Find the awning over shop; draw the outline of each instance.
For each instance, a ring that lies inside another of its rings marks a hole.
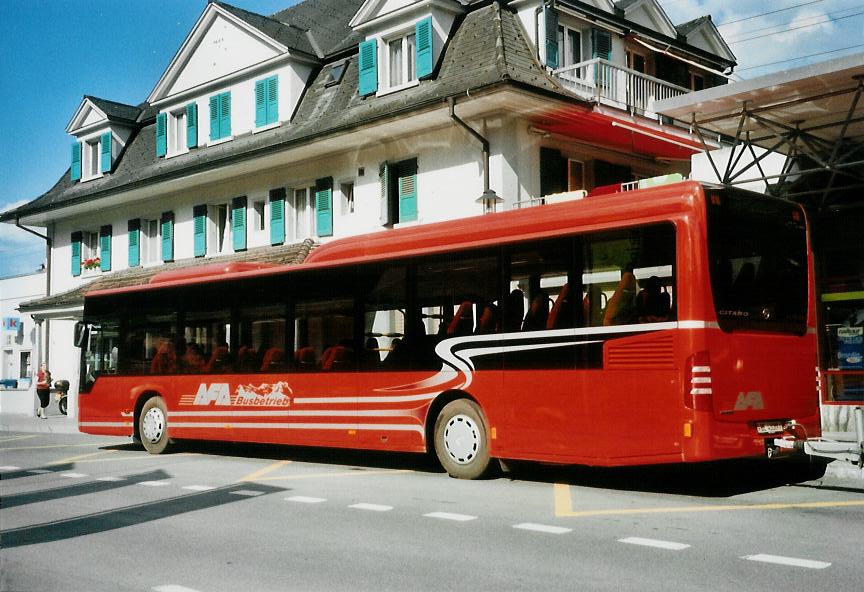
[[[603,146],[617,150],[660,159],[689,161],[693,154],[704,150],[699,138],[685,129],[676,126],[653,124],[647,119],[630,117],[625,114],[609,113],[604,110],[596,108],[594,110],[582,109],[563,109],[544,113],[542,120],[537,120],[534,125],[536,129],[577,139],[582,142]]]

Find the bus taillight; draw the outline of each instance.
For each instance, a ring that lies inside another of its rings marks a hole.
[[[712,385],[710,360],[709,351],[700,351],[690,356],[687,361],[687,373],[684,387],[685,397],[685,406],[698,411],[712,411]]]

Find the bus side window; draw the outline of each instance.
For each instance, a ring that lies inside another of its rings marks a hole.
[[[675,318],[674,302],[675,290],[674,268],[675,258],[675,231],[673,225],[666,223],[600,233],[586,236],[586,261],[583,283],[587,288],[583,302],[583,308],[591,326],[603,325],[607,326],[637,323],[665,322]]]

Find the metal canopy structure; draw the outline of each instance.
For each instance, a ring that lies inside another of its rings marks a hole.
[[[864,52],[844,57],[659,101],[655,105],[655,112],[690,124],[701,140],[718,180],[725,185],[734,185],[753,181],[753,176],[767,183],[769,192],[804,204],[817,210],[860,207],[861,202],[850,203],[848,197],[854,190],[864,188]],[[716,139],[723,136],[731,154],[720,166],[709,150],[707,138]],[[775,173],[764,169],[763,163],[768,154],[786,155],[781,170]]]

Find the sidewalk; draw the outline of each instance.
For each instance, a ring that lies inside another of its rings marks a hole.
[[[0,431],[21,432],[52,433],[66,434],[71,433],[78,433],[77,418],[61,415],[54,406],[54,410],[49,406],[47,419],[43,419],[32,416],[9,413],[0,413]]]

